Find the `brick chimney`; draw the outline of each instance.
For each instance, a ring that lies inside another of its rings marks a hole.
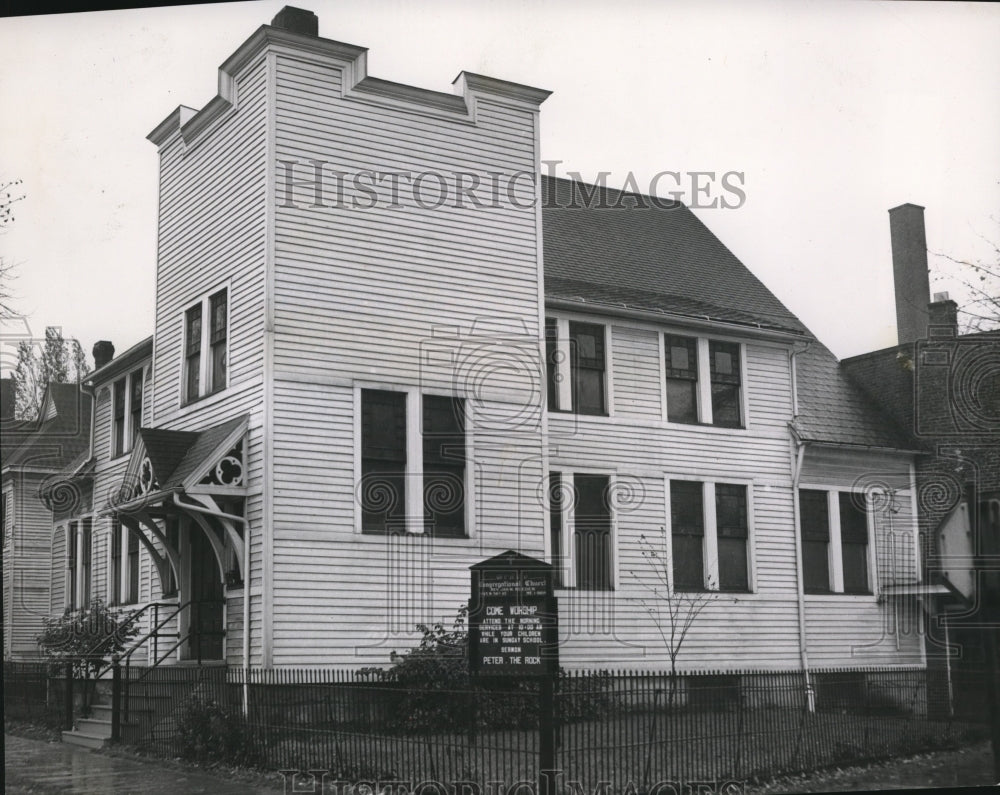
[[[281,28],[296,33],[312,36],[318,36],[318,18],[314,12],[289,6],[284,6],[273,19],[271,25],[274,27]]]
[[[102,340],[95,343],[92,350],[92,354],[94,359],[94,366],[95,370],[99,369],[105,365],[113,359],[115,351],[114,345],[110,341]]]
[[[958,332],[957,313],[958,305],[954,300],[950,300],[948,292],[934,293],[934,300],[928,306],[929,322],[928,337],[933,338],[954,338]]]
[[[889,210],[898,339],[898,344],[911,343],[928,335],[930,294],[927,253],[923,207],[907,203]]]

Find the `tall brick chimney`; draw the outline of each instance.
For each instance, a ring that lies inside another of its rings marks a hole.
[[[94,359],[94,369],[96,370],[101,368],[113,359],[115,351],[114,345],[110,341],[102,340],[95,343],[92,350],[92,354]]]
[[[923,207],[908,203],[889,210],[898,339],[899,344],[913,342],[927,337],[929,321],[928,306],[930,299],[927,252]]]
[[[273,19],[271,25],[275,27],[285,29],[292,32],[313,36],[318,36],[318,18],[314,12],[289,6],[284,6]]]

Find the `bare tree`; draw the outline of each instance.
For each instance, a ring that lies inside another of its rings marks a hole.
[[[973,333],[1000,328],[1000,245],[983,235],[978,235],[993,250],[985,258],[977,261],[957,258],[938,252],[930,252],[945,262],[933,279],[935,283],[958,283],[965,295],[959,297],[959,323],[962,333]],[[1000,222],[995,218],[991,219],[1000,226]]]
[[[18,313],[14,309],[11,302],[14,297],[11,282],[16,278],[15,265],[0,254],[0,320],[16,317]],[[14,204],[24,198],[23,194],[18,195],[17,186],[21,185],[21,180],[6,181],[0,178],[0,233],[10,223],[14,220],[13,209]]]

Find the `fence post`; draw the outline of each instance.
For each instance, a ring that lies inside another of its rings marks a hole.
[[[539,760],[539,795],[556,795],[555,732],[554,699],[554,687],[555,673],[545,673],[539,677]]]
[[[119,656],[117,654],[112,657],[112,721],[111,736],[112,742],[120,742],[121,738],[121,669]]]
[[[64,726],[65,730],[69,731],[73,729],[73,662],[69,661],[66,665],[66,680],[64,696]]]

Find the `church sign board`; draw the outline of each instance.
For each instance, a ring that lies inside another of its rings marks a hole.
[[[469,617],[469,663],[471,673],[482,675],[526,676],[554,675],[558,669],[558,634],[557,603],[553,593],[552,566],[543,561],[509,550],[501,554],[471,566],[471,595]]]

